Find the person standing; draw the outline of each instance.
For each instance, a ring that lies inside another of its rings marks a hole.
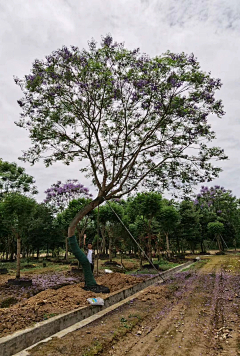
[[[94,263],[95,253],[92,247],[93,247],[91,242],[89,242],[87,246],[86,255],[89,262],[90,263],[92,272],[94,271]],[[86,244],[86,235],[84,235],[84,248]]]

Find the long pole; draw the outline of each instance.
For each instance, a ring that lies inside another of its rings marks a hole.
[[[98,208],[97,223],[97,275],[98,277],[99,267],[99,237],[100,233],[99,228],[99,206],[98,204]]]
[[[111,206],[111,204],[104,198],[106,197],[103,197],[104,201],[108,204],[110,208],[118,219],[122,225],[126,230],[130,236],[137,245],[139,248],[144,254],[146,258],[152,266],[158,273],[162,280],[165,281],[164,279],[158,271],[151,260],[149,258],[145,252],[138,243],[126,226],[124,224],[120,217],[118,215]]]

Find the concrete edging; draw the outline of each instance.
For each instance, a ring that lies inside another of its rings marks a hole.
[[[44,321],[37,323],[32,327],[22,330],[16,332],[0,339],[0,356],[11,356],[18,352],[23,350],[38,342],[47,338],[57,333],[62,330],[67,328],[78,322],[83,320],[127,298],[162,279],[161,276],[165,278],[170,276],[193,263],[192,261],[188,261],[187,263],[177,266],[158,275],[148,279],[129,288],[124,289],[104,299],[104,306],[87,306],[76,309],[67,313],[56,316]]]

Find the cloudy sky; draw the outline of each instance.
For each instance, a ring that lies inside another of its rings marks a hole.
[[[130,49],[140,47],[141,52],[145,52],[152,56],[158,55],[166,51],[194,53],[197,57],[203,70],[207,72],[211,71],[213,76],[221,78],[223,86],[217,96],[223,100],[226,113],[223,119],[212,118],[211,124],[217,135],[216,145],[223,147],[230,160],[221,163],[224,170],[214,184],[219,184],[233,191],[234,195],[240,198],[240,114],[239,110],[240,90],[240,1],[236,0],[40,0],[0,0],[0,118],[1,122],[0,131],[0,157],[5,160],[18,163],[26,168],[26,172],[34,176],[39,190],[38,200],[42,201],[45,196],[44,191],[57,180],[78,179],[85,185],[89,186],[88,180],[78,171],[78,165],[65,166],[59,163],[49,168],[44,168],[43,163],[38,163],[34,166],[18,161],[18,157],[31,145],[26,131],[17,127],[13,121],[18,121],[20,110],[16,101],[22,97],[20,89],[13,81],[13,76],[23,77],[25,74],[29,74],[32,63],[36,58],[41,59],[63,45],[74,45],[80,48],[87,48],[87,41],[93,38],[100,42],[101,36],[110,33],[116,41],[125,42],[125,46]]]

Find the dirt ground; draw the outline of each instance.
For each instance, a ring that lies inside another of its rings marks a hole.
[[[209,355],[214,356],[218,355],[235,356],[240,355],[240,255],[210,256],[206,257],[207,261],[199,262],[192,269],[181,272],[163,283],[148,287],[144,292],[127,304],[83,328],[71,333],[60,339],[54,338],[45,344],[41,344],[30,351],[31,356],[58,356],[62,355],[73,356],[113,355],[118,356],[126,355],[133,356],[204,356]]]
[[[0,338],[16,331],[33,325],[37,322],[44,320],[56,315],[64,313],[89,304],[86,298],[93,297],[97,297],[105,298],[115,292],[141,282],[144,278],[135,277],[121,273],[103,274],[96,278],[97,283],[109,287],[111,293],[107,294],[96,294],[82,289],[84,282],[75,282],[84,278],[82,277],[70,277],[63,274],[55,273],[49,275],[39,276],[30,276],[37,283],[32,287],[21,288],[17,286],[11,286],[5,285],[9,276],[1,276],[0,289],[0,302],[6,302],[12,298],[16,298],[17,303],[9,307],[0,308]],[[39,292],[37,282],[40,278],[42,288],[44,282],[47,289]],[[51,285],[56,287],[58,283],[68,283],[73,282],[73,284],[62,286],[60,284],[58,289],[49,288]],[[33,293],[37,295],[32,296]]]

